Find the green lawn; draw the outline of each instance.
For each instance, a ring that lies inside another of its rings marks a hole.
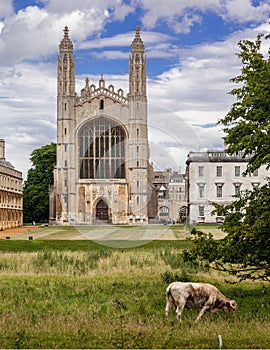
[[[38,226],[35,230],[23,231],[22,227],[22,233],[18,233],[10,236],[11,240],[27,240],[30,235],[33,239],[44,240],[82,240],[86,239],[91,240],[100,241],[120,240],[135,240],[139,241],[166,240],[183,240],[190,237],[190,232],[188,227],[183,225],[156,225],[134,226],[113,226],[109,225],[105,226]],[[224,233],[220,230],[218,225],[197,225],[198,228],[206,232],[210,232],[218,239],[224,237]],[[5,239],[4,235],[1,239]]]
[[[147,241],[140,245],[123,247],[123,240],[116,247],[85,239],[69,239],[77,230],[67,228],[59,228],[55,234],[65,237],[64,232],[71,236],[63,240],[49,239],[40,240],[36,236],[32,241],[20,239],[0,240],[0,340],[1,348],[143,348],[219,348],[219,334],[223,342],[223,348],[270,348],[270,284],[258,282],[237,282],[233,277],[210,270],[201,270],[195,265],[183,261],[180,254],[184,249],[188,249],[192,243],[183,239],[163,239]],[[238,306],[236,313],[229,315],[221,313],[209,314],[199,323],[194,323],[198,310],[184,310],[182,324],[177,323],[174,311],[167,323],[164,318],[166,285],[173,279],[209,282],[215,284],[226,296],[236,299]],[[39,228],[42,234],[52,235],[51,227]],[[174,227],[172,231],[178,233],[182,228]],[[126,231],[133,229],[126,227]]]

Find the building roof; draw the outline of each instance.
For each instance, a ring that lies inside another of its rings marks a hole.
[[[187,165],[193,162],[248,162],[250,158],[249,156],[245,156],[243,151],[238,153],[239,154],[234,154],[230,155],[224,151],[209,151],[205,152],[190,152],[188,155],[186,163]]]
[[[4,159],[0,159],[0,164],[4,165],[4,166],[14,169],[16,168],[8,161]]]

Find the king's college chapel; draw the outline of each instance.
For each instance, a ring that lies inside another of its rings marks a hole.
[[[153,171],[149,163],[149,152],[147,118],[146,65],[146,61],[144,44],[140,36],[140,28],[136,28],[135,36],[131,44],[131,53],[129,59],[129,91],[126,96],[121,88],[117,90],[112,84],[107,86],[102,75],[97,86],[86,79],[85,86],[78,96],[75,91],[75,61],[73,53],[73,44],[69,37],[69,30],[65,26],[63,38],[59,46],[57,86],[57,162],[54,175],[54,185],[50,193],[50,222],[57,224],[95,224],[99,223],[124,224],[134,223],[147,224],[157,216],[157,205],[156,192],[153,187],[152,177]]]

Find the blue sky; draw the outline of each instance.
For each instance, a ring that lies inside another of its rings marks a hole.
[[[30,165],[29,160],[30,153],[35,149],[56,140],[56,68],[59,43],[63,35],[63,26],[68,25],[73,43],[76,62],[77,93],[81,89],[87,75],[95,85],[103,73],[107,84],[112,84],[128,93],[128,57],[136,26],[141,26],[141,36],[145,44],[147,59],[147,82],[149,109],[149,123],[150,157],[156,169],[164,169],[168,167],[183,171],[186,157],[189,151],[221,150],[223,147],[221,126],[217,125],[217,121],[227,113],[234,100],[228,93],[234,86],[229,80],[240,73],[241,65],[236,55],[239,40],[248,39],[254,40],[259,32],[269,33],[270,0],[124,0],[5,0],[0,2],[0,119],[1,123],[0,138],[6,139],[6,157],[25,175]]]

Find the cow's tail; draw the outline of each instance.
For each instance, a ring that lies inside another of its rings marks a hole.
[[[171,283],[166,289],[166,298],[167,300],[172,299],[171,289],[172,285]]]
[[[172,284],[171,284],[167,287],[166,292],[166,302],[165,315],[166,319],[167,319],[170,313],[170,312],[172,305],[175,305],[174,299],[172,295],[171,290]]]

